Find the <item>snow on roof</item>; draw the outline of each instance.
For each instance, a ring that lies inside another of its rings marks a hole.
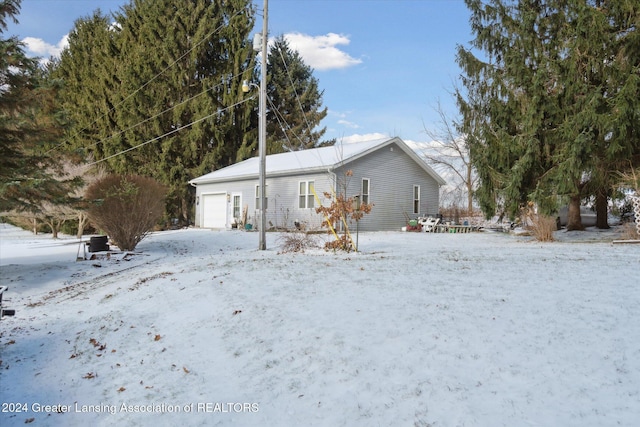
[[[311,172],[332,169],[342,164],[347,163],[381,147],[393,143],[397,144],[423,164],[428,173],[432,174],[437,181],[445,182],[425,163],[399,138],[385,138],[361,142],[342,144],[305,150],[268,155],[266,159],[266,176],[272,176]],[[230,180],[244,179],[258,176],[259,170],[259,157],[254,157],[224,168],[223,168],[193,179],[189,183],[193,185]]]

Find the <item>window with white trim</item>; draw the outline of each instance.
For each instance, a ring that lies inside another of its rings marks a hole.
[[[366,178],[362,178],[361,195],[361,202],[364,204],[369,204],[370,188],[370,179]]]
[[[299,209],[307,209],[314,208],[314,181],[299,181]]]
[[[233,195],[233,217],[236,221],[240,221],[241,217],[241,196],[239,195]]]
[[[418,185],[414,185],[413,188],[413,213],[415,214],[419,214],[420,212],[420,186]]]

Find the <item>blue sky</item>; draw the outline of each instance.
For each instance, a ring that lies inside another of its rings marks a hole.
[[[398,136],[409,142],[429,142],[425,127],[436,130],[440,116],[434,111],[439,101],[448,115],[455,117],[457,113],[451,94],[460,72],[455,60],[456,44],[468,45],[471,38],[468,21],[469,13],[462,0],[269,0],[269,32],[271,36],[286,35],[291,47],[299,51],[306,63],[314,68],[320,89],[324,90],[323,105],[328,107],[329,114],[321,124],[327,128],[326,138],[336,138],[345,142],[387,136]],[[98,7],[104,12],[116,11],[129,0],[23,0],[18,25],[10,25],[6,34],[15,35],[25,42],[34,56],[48,57],[58,52],[65,44],[64,36],[71,30],[76,19],[90,15]],[[261,31],[262,17],[257,17],[256,32]],[[262,10],[264,0],[255,0],[258,9]]]

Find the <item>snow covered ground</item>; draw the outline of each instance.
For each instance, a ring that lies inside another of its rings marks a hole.
[[[9,286],[7,306],[17,309],[17,315],[0,320],[0,425],[69,426],[103,425],[152,426],[198,425],[227,426],[636,426],[640,415],[640,245],[613,245],[614,232],[557,233],[561,242],[542,244],[504,233],[442,234],[408,233],[368,233],[359,235],[361,253],[328,253],[317,249],[301,254],[279,254],[279,234],[267,233],[268,251],[257,251],[258,236],[254,233],[194,229],[156,233],[138,245],[139,253],[76,263],[77,246],[72,238],[54,240],[0,224],[0,284]]]

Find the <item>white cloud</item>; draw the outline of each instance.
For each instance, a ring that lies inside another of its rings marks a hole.
[[[362,60],[354,58],[336,46],[347,45],[351,42],[347,36],[331,33],[320,36],[312,36],[300,33],[289,33],[284,36],[290,47],[299,53],[307,65],[317,70],[341,69],[360,64]]]
[[[357,124],[346,120],[341,119],[336,122],[339,124],[353,129],[357,129],[361,127]]]
[[[367,134],[355,134],[348,136],[343,137],[338,139],[338,142],[345,144],[358,142],[369,141],[380,139],[389,138],[389,135],[381,133],[369,133]]]
[[[48,60],[48,58],[52,57],[59,57],[61,52],[68,44],[68,35],[65,35],[56,45],[52,45],[39,38],[29,37],[24,38],[22,41],[26,46],[29,51],[38,56],[41,56]]]

